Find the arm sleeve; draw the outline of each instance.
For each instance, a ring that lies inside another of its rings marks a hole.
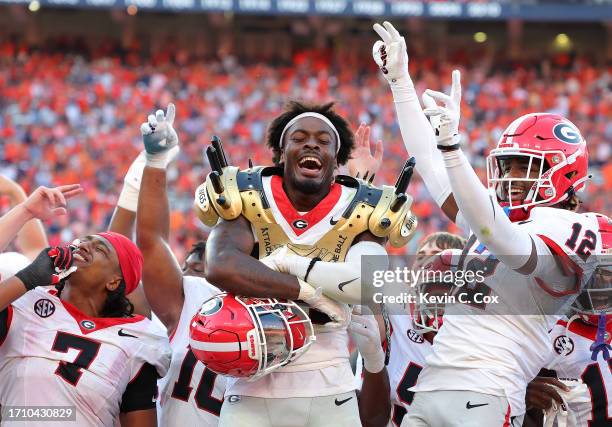
[[[444,153],[444,161],[455,199],[462,215],[466,222],[482,244],[502,262],[513,269],[519,269],[527,264],[534,252],[546,246],[536,244],[529,233],[510,221],[504,211],[484,187],[461,150]],[[551,254],[548,250],[546,254]]]
[[[120,412],[124,413],[134,411],[152,409],[156,407],[157,383],[159,376],[154,366],[148,363],[144,363],[138,373],[127,386],[122,398]]]
[[[446,172],[444,168],[444,163],[441,153],[436,148],[436,138],[432,127],[422,110],[414,85],[409,78],[407,82],[402,79],[401,84],[391,85],[399,125],[403,141],[408,153],[416,159],[416,169],[433,199],[441,207],[451,193],[451,186]]]
[[[316,288],[320,287],[326,296],[340,302],[350,304],[361,304],[362,292],[362,286],[366,286],[366,283],[362,283],[362,255],[377,256],[375,262],[377,268],[388,268],[388,257],[385,248],[376,242],[362,241],[352,246],[348,251],[344,262],[328,262],[318,261],[313,266],[305,279],[308,268],[312,262],[311,258],[294,255],[288,256],[289,273],[298,277]]]

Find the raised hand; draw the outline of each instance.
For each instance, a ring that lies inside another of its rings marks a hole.
[[[444,151],[452,150],[457,148],[460,141],[459,129],[460,113],[461,91],[461,78],[459,70],[454,70],[452,74],[452,84],[450,96],[444,93],[427,89],[422,96],[423,102],[426,108],[424,110],[425,115],[431,118],[438,118],[431,121],[436,133],[438,148]],[[436,101],[441,102],[444,106],[439,105]]]
[[[362,178],[367,171],[370,176],[378,172],[382,164],[383,152],[384,152],[382,140],[377,141],[374,155],[372,155],[370,147],[370,136],[371,128],[362,123],[355,133],[355,145],[351,155],[352,156],[348,163],[348,167],[349,175],[355,177],[358,172]]]
[[[72,184],[55,187],[57,188],[49,188],[42,186],[36,189],[22,204],[26,211],[35,218],[42,220],[47,220],[60,215],[65,215],[67,212],[66,208],[67,200],[78,195],[83,191],[79,184]]]
[[[373,46],[372,53],[374,60],[390,83],[395,83],[402,78],[409,78],[408,71],[408,57],[405,39],[400,34],[389,21],[385,21],[382,26],[378,23],[374,24],[373,28],[383,41],[377,40]]]
[[[141,124],[141,132],[146,153],[146,157],[147,165],[160,168],[166,168],[169,161],[169,151],[174,147],[178,146],[179,142],[178,136],[173,127],[173,123],[175,118],[175,107],[173,103],[169,103],[165,115],[163,110],[157,110],[155,115],[149,115],[147,122]]]

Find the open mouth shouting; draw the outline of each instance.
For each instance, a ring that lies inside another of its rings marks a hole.
[[[301,175],[311,178],[315,178],[320,176],[322,169],[322,165],[321,161],[318,157],[311,155],[306,155],[300,158],[297,165]]]

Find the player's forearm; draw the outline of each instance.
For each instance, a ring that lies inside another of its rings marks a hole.
[[[388,424],[391,412],[390,389],[389,378],[385,367],[383,370],[377,373],[371,373],[364,369],[362,389],[359,394],[359,409],[361,422],[364,427],[384,427]]]
[[[518,269],[526,264],[530,257],[533,245],[530,235],[515,224],[513,224],[497,202],[484,187],[461,150],[461,149],[444,153],[444,161],[456,202],[464,218],[481,243],[502,262],[514,269]]]
[[[420,105],[417,94],[412,82],[408,77],[408,81],[402,78],[397,85],[390,85],[392,89],[399,126],[404,144],[410,156],[414,156],[416,160],[416,169],[435,202],[441,207],[448,198],[451,193],[450,183],[444,169],[442,156],[435,147],[435,136],[432,128]]]
[[[22,204],[20,204],[11,209],[10,211],[0,218],[0,251],[3,251],[10,242],[15,238],[17,234],[27,222],[34,218],[32,216]]]
[[[329,262],[317,261],[313,263],[313,259],[290,254],[286,260],[288,272],[300,278],[316,288],[320,287],[326,296],[340,302],[350,304],[360,304],[362,300],[362,288],[368,284],[362,281],[361,266],[363,255],[384,257],[384,264],[381,268],[386,268],[387,254],[383,246],[373,242],[359,242],[350,249],[344,262]]]
[[[0,311],[2,311],[12,303],[26,293],[27,291],[26,287],[20,279],[14,276],[0,282]]]
[[[152,309],[169,330],[175,327],[179,319],[184,300],[182,285],[182,272],[167,242],[169,231],[169,210],[166,189],[166,177],[165,170],[156,168],[147,167],[143,173],[138,208],[136,213],[137,221],[136,229],[137,243],[143,254],[144,260],[142,281],[146,297]]]
[[[138,245],[143,252],[153,246],[160,245],[168,241],[169,235],[169,210],[167,192],[166,172],[164,169],[149,167],[145,167],[143,174],[140,192],[138,201],[137,218],[137,237]]]
[[[219,288],[234,294],[246,296],[291,299],[298,299],[300,288],[297,278],[288,274],[276,272],[255,259],[239,251],[231,249],[214,251],[213,262],[207,254],[206,273],[206,278],[210,283]]]

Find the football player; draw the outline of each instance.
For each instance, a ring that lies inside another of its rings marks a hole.
[[[526,406],[546,411],[547,425],[562,425],[586,427],[602,427],[612,424],[612,401],[609,397],[612,385],[612,362],[610,345],[612,337],[612,223],[608,217],[598,215],[604,253],[591,282],[573,304],[569,321],[560,320],[551,332],[552,346],[552,362],[546,367],[553,372],[557,378],[538,377],[528,385],[526,396]]]
[[[262,425],[351,426],[360,424],[354,381],[349,363],[347,326],[350,313],[347,303],[359,303],[362,296],[361,255],[378,255],[385,260],[384,237],[401,246],[412,234],[416,220],[409,210],[411,199],[398,190],[388,186],[386,195],[366,181],[335,175],[336,169],[348,160],[354,143],[347,122],[333,111],[331,104],[309,106],[294,102],[269,127],[267,144],[273,149],[275,167],[251,167],[243,172],[227,164],[222,153],[210,146],[209,157],[213,171],[195,194],[199,216],[206,224],[216,224],[207,242],[206,277],[215,285],[236,295],[301,300],[310,306],[310,316],[316,324],[317,340],[301,358],[254,381],[229,378],[219,425],[233,427]],[[262,263],[249,256],[255,250]]]
[[[574,213],[578,203],[576,192],[582,189],[587,179],[588,156],[585,142],[576,126],[561,116],[541,113],[526,115],[515,120],[504,132],[497,146],[487,158],[489,192],[481,183],[461,149],[459,130],[461,89],[459,71],[453,71],[451,95],[427,90],[424,99],[427,115],[432,116],[435,133],[421,109],[407,66],[408,58],[404,39],[389,22],[374,25],[382,40],[373,47],[373,56],[390,85],[404,142],[409,152],[416,157],[419,173],[432,196],[448,217],[473,233],[467,243],[459,269],[480,274],[484,281],[473,281],[462,288],[460,302],[445,306],[444,326],[437,335],[430,355],[415,387],[416,394],[409,413],[402,424],[406,426],[462,426],[519,425],[525,412],[525,389],[544,364],[548,345],[548,333],[591,277],[601,245],[595,216]]]
[[[392,426],[399,427],[405,415],[409,409],[415,394],[408,389],[415,385],[419,374],[425,365],[425,359],[431,352],[434,337],[441,325],[441,313],[432,314],[430,310],[410,309],[406,306],[405,313],[399,313],[390,308],[389,319],[391,326],[391,347],[389,362],[387,367],[391,385],[392,414],[391,421]],[[438,232],[429,235],[419,244],[412,269],[417,270],[424,267],[443,251],[450,249],[461,250],[465,244],[465,239],[459,236],[444,232]]]
[[[0,403],[3,409],[3,425],[19,425],[18,414],[9,408],[24,406],[30,407],[43,406],[49,410],[41,410],[38,419],[27,418],[28,426],[67,425],[71,421],[80,426],[116,426],[119,422],[124,426],[156,426],[155,401],[157,379],[167,372],[170,354],[167,337],[158,333],[150,320],[138,315],[132,315],[132,306],[125,297],[138,286],[142,265],[142,255],[136,246],[123,235],[104,231],[73,242],[73,246],[56,247],[44,249],[31,264],[0,284]],[[65,411],[52,411],[64,406]],[[48,421],[53,414],[56,422]],[[55,289],[48,289],[52,285],[60,285]]]
[[[204,272],[203,257],[205,250],[204,242],[199,243],[189,253],[182,267],[178,263],[168,244],[169,232],[169,204],[167,192],[167,168],[179,144],[178,136],[173,127],[176,107],[170,103],[165,114],[161,109],[148,117],[148,121],[141,126],[145,151],[144,159],[134,163],[126,178],[126,184],[131,181],[133,188],[123,192],[121,206],[127,210],[135,209],[137,218],[136,229],[137,243],[144,255],[143,284],[147,299],[153,311],[167,329],[172,351],[170,367],[167,375],[159,381],[159,403],[160,425],[165,426],[180,425],[217,426],[225,387],[225,379],[207,368],[197,360],[189,346],[189,324],[193,315],[206,300],[220,291],[203,279]]]

